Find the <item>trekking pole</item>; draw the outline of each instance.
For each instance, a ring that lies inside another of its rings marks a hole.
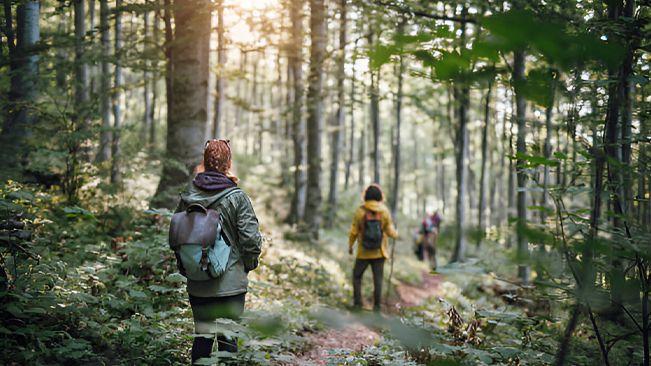
[[[390,260],[391,262],[390,267],[390,271],[389,276],[387,282],[387,290],[385,299],[385,303],[388,307],[388,300],[390,292],[391,281],[393,273],[394,267],[394,255],[395,249],[396,239],[392,239],[392,246],[390,256]]]

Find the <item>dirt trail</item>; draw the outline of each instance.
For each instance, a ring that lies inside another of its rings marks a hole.
[[[330,355],[330,350],[340,350],[358,351],[362,350],[365,345],[373,345],[375,341],[380,339],[380,335],[376,332],[359,323],[349,325],[342,329],[336,329],[328,328],[321,332],[313,334],[307,336],[313,346],[310,351],[304,354],[301,359],[317,365],[325,365]],[[389,316],[399,313],[400,309],[416,306],[422,302],[426,298],[439,296],[440,292],[438,288],[439,284],[443,283],[443,279],[437,275],[432,275],[426,271],[421,272],[421,284],[417,286],[404,283],[399,284],[396,289],[397,295],[390,296],[386,304],[382,305],[382,315]]]

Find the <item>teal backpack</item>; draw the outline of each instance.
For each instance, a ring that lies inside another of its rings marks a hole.
[[[177,261],[177,266],[181,274],[190,280],[203,281],[217,278],[225,272],[231,250],[231,246],[223,232],[221,217],[219,211],[209,209],[197,203],[188,206],[186,210],[173,215],[170,226],[169,237],[170,248],[174,251]],[[240,188],[234,188],[224,194],[209,206],[217,207],[220,202]]]

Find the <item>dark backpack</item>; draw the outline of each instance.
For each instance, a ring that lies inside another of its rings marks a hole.
[[[200,281],[217,278],[225,272],[231,249],[223,232],[223,227],[220,213],[215,210],[209,209],[197,203],[188,206],[186,210],[173,215],[170,226],[169,237],[170,248],[175,252],[178,267],[181,274],[191,280]],[[225,193],[209,206],[216,206],[224,199],[240,188],[234,188]]]
[[[365,249],[374,250],[381,248],[383,239],[382,224],[382,216],[380,212],[374,212],[364,207],[365,215],[362,221],[361,229],[362,233],[362,245]]]

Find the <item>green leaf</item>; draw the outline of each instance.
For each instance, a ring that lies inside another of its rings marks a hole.
[[[477,357],[479,358],[478,359],[486,364],[491,364],[493,363],[493,359],[489,356],[485,355],[481,355]]]
[[[33,313],[42,314],[46,314],[46,313],[45,309],[37,307],[32,308],[28,309],[27,309],[23,312],[28,313]]]
[[[179,273],[173,273],[169,275],[164,279],[168,282],[176,283],[177,282],[185,282],[186,280],[184,276]]]
[[[129,293],[132,298],[137,298],[146,299],[147,297],[147,296],[144,292],[131,289],[130,291],[129,289]]]
[[[505,359],[518,359],[521,354],[524,353],[520,349],[512,347],[496,347],[492,349],[492,350],[499,354]]]

